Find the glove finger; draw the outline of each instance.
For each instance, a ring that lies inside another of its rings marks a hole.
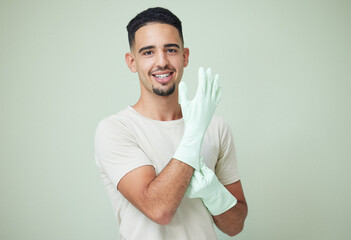
[[[214,84],[214,90],[215,88],[214,95],[215,93],[214,97],[215,96],[213,100],[214,100],[216,104],[218,104],[221,98],[222,94],[222,89],[219,83],[219,78],[220,80],[218,73],[215,77]]]
[[[216,103],[217,105],[217,100],[216,102],[218,90],[220,88],[219,83],[219,76],[220,75],[216,74],[213,82],[213,88],[211,97],[212,101]]]
[[[201,179],[202,183],[206,185],[210,182],[211,178],[212,178],[213,172],[211,169],[209,169],[205,163],[201,162],[200,164],[201,170],[200,168],[201,174],[202,179],[201,177]]]
[[[206,90],[206,84],[207,86],[206,77],[205,71],[203,67],[200,67],[198,71],[198,87],[196,95],[200,94],[201,93],[205,94]]]
[[[203,188],[208,185],[208,181],[206,177],[203,173],[199,171],[200,174],[197,176],[199,178],[198,181],[201,187]]]
[[[209,183],[210,182],[215,178],[217,178],[217,176],[215,174],[210,168],[206,167],[207,168],[202,169],[203,174],[205,179],[205,181]]]
[[[203,162],[203,158],[201,156],[200,161],[200,172],[202,172],[202,169],[205,168],[206,168],[206,164]]]
[[[178,87],[179,91],[179,102],[181,105],[185,105],[189,102],[188,97],[188,91],[187,86],[185,82],[180,82],[180,83]]]
[[[219,87],[216,94],[216,104],[218,104],[222,96],[222,89],[223,88]]]
[[[206,72],[207,87],[206,92],[208,92],[211,97],[211,94],[213,87],[212,69],[210,68],[208,68]]]

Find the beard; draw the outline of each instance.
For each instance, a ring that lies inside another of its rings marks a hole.
[[[154,93],[158,95],[159,96],[168,96],[174,93],[176,87],[175,82],[172,86],[167,89],[161,89],[153,87],[152,89]]]

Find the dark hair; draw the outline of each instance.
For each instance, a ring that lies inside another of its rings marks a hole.
[[[182,27],[181,22],[172,12],[167,9],[159,7],[154,7],[156,8],[150,8],[141,12],[134,17],[128,24],[126,28],[127,28],[128,34],[128,39],[130,48],[131,48],[135,40],[135,32],[142,27],[150,23],[163,23],[168,24],[174,26],[178,30],[182,43],[184,43],[182,31]]]

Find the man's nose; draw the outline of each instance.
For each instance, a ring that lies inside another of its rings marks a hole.
[[[168,65],[168,59],[165,53],[163,52],[159,52],[157,55],[156,65],[160,67],[164,67]]]

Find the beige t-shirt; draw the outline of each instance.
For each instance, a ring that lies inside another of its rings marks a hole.
[[[143,239],[162,240],[181,240],[193,239],[210,240],[217,239],[213,225],[213,219],[200,199],[190,199],[185,195],[174,216],[168,225],[160,225],[152,221],[130,203],[117,189],[117,184],[123,176],[134,169],[144,165],[153,165],[158,175],[172,158],[182,137],[184,130],[184,123],[183,119],[171,121],[159,121],[150,119],[141,115],[130,106],[120,112],[104,119],[100,122],[96,131],[95,142],[95,149],[96,161],[102,178],[109,195],[119,226],[120,239],[137,240]],[[208,128],[204,138],[201,153],[204,163],[215,172],[218,178],[223,185],[231,184],[239,180],[239,176],[233,139],[230,128],[221,117],[214,116]]]

